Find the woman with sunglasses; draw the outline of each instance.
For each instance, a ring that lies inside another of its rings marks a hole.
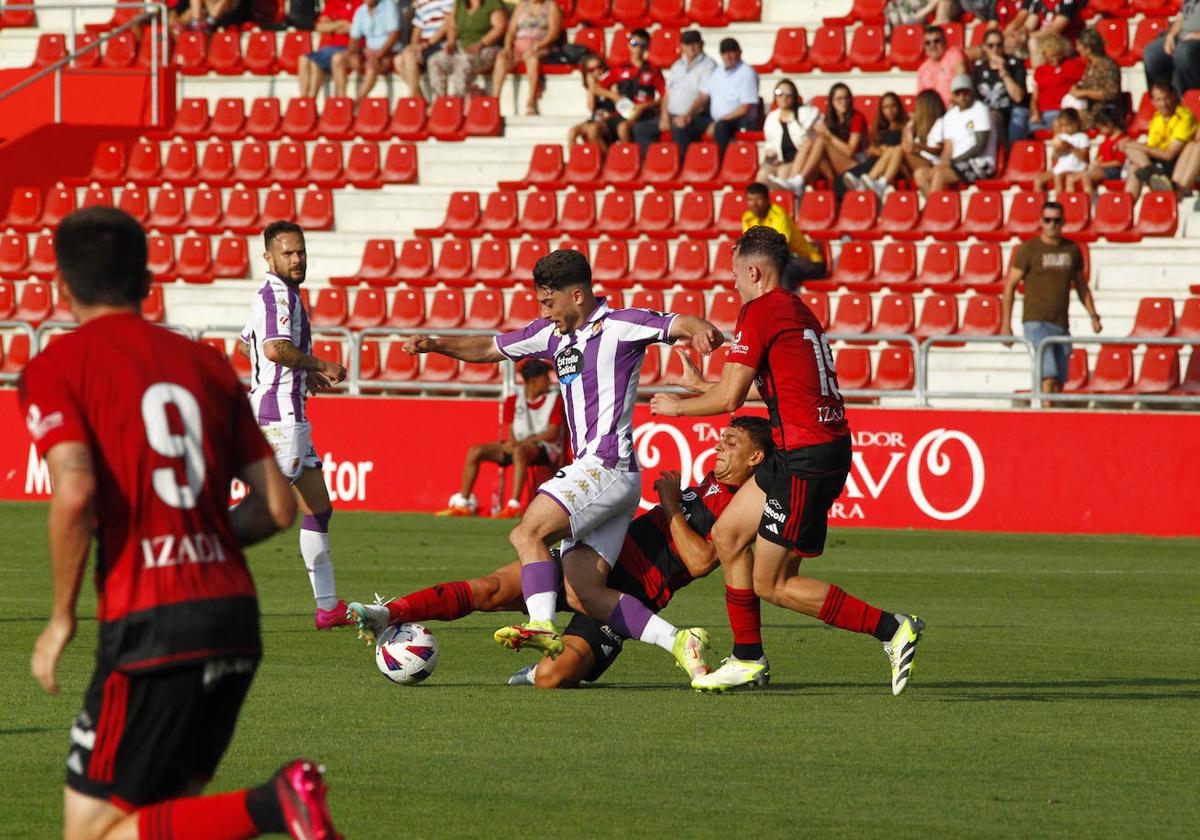
[[[887,187],[895,177],[906,169],[902,144],[903,131],[909,119],[899,96],[893,92],[883,94],[871,131],[866,161],[843,175],[843,180],[847,189],[856,190],[870,189],[882,199]]]
[[[994,29],[988,31],[970,70],[979,98],[995,113],[993,123],[1003,132],[1000,139],[1007,144],[1025,139],[1029,133],[1029,96],[1026,86],[1026,71],[1024,62],[1006,50],[1006,38],[1000,30]]]
[[[811,117],[807,126],[802,124],[800,117],[801,107],[797,88],[789,79],[783,79],[776,84],[774,91],[774,106],[765,117],[763,126],[764,138],[763,160],[756,180],[783,189],[791,189],[786,183],[787,178],[795,174],[795,162],[799,158],[802,162],[807,153],[809,143],[813,138]],[[807,107],[805,111],[816,112],[815,108]]]
[[[868,128],[865,117],[854,108],[853,96],[848,86],[843,83],[836,83],[831,87],[824,118],[816,123],[813,129],[815,136],[796,174],[787,179],[788,188],[798,195],[802,193],[806,182],[818,175],[835,184],[839,183],[843,174],[863,161]]]

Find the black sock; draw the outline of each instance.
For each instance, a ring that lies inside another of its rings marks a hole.
[[[756,660],[762,658],[764,654],[763,648],[761,643],[753,643],[751,644],[735,644],[733,648],[732,656],[737,659],[744,660]]]
[[[873,634],[876,639],[885,642],[890,642],[899,627],[899,622],[894,613],[884,612],[881,616],[876,629]]]
[[[288,833],[275,785],[276,780],[274,777],[265,784],[248,790],[246,796],[246,809],[259,832],[266,834],[284,834]]]

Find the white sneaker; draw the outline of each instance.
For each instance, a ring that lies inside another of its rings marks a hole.
[[[767,183],[772,187],[789,192],[791,188],[786,180],[774,174],[769,174],[766,178]]]
[[[672,651],[676,660],[677,666],[683,670],[693,679],[709,674],[711,670],[705,659],[705,650],[710,647],[709,634],[702,628],[691,628],[679,630],[676,635]]]
[[[805,187],[805,180],[803,176],[799,175],[788,177],[785,182],[786,188],[798,197],[802,195]]]
[[[866,176],[860,177],[849,171],[842,175],[843,182],[847,189],[851,191],[863,191],[866,180]]]
[[[506,683],[509,685],[522,685],[535,686],[535,681],[536,669],[538,663],[533,663],[520,669],[511,676]]]
[[[723,692],[735,688],[765,686],[770,680],[769,662],[765,656],[756,660],[742,660],[731,657],[724,659],[721,667],[707,675],[694,678],[691,686],[696,690],[702,692]]]
[[[864,188],[875,192],[881,203],[884,199],[887,187],[887,183],[881,179],[874,179],[867,175],[863,175],[860,180]]]
[[[884,650],[888,656],[891,666],[892,686],[893,694],[897,696],[904,691],[913,667],[917,643],[921,640],[924,622],[916,616],[901,614],[896,614],[899,626],[891,641],[883,643]]]
[[[352,602],[347,605],[347,617],[358,627],[358,637],[374,644],[390,624],[390,614],[385,602],[376,593],[376,603],[368,604],[357,602]]]

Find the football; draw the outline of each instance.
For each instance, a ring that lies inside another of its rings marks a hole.
[[[382,674],[393,682],[402,685],[415,685],[421,683],[433,673],[438,661],[438,641],[425,626],[414,623],[404,623],[387,629],[378,640],[375,653],[377,667]]]

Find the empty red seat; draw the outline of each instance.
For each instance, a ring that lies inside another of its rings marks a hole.
[[[374,285],[390,285],[396,269],[396,258],[394,241],[390,239],[368,239],[365,244],[360,266],[353,276],[330,277],[330,283],[340,286],[353,286],[364,280],[384,281]]]
[[[685,155],[679,178],[681,184],[696,188],[713,189],[720,187],[718,175],[720,171],[721,161],[717,144],[709,142],[697,142],[689,145]]]
[[[653,35],[647,57],[648,61],[655,66],[665,70],[673,65],[680,56],[681,52],[681,39],[679,29],[672,25],[668,25],[656,30]],[[671,0],[671,2],[682,2],[682,0]]]
[[[485,286],[493,288],[506,288],[509,284],[511,273],[511,252],[508,241],[504,239],[485,239],[480,241],[473,272],[474,279]]]
[[[175,42],[175,65],[182,74],[187,76],[204,75],[208,73],[207,52],[207,37],[201,32],[180,32]]]
[[[275,98],[257,98],[252,102],[249,114],[245,119],[244,130],[245,135],[261,140],[278,139],[281,135],[282,114],[279,100]],[[243,128],[239,126],[234,133],[243,131]],[[242,103],[238,99],[237,103],[240,110]]]
[[[56,256],[54,250],[54,234],[43,233],[37,235],[34,239],[26,272],[35,277],[48,280],[54,278],[57,272]]]
[[[1122,66],[1131,66],[1134,62],[1129,50],[1129,28],[1125,20],[1114,18],[1103,18],[1093,22],[1093,27],[1104,40],[1107,55]]]
[[[638,178],[641,166],[639,147],[634,143],[614,143],[609,147],[597,187],[610,186],[621,188],[629,188],[640,186]]]
[[[267,184],[270,180],[271,168],[269,156],[269,148],[265,142],[249,141],[242,144],[231,178],[248,186],[259,186]]]
[[[196,150],[194,144],[189,141],[177,141],[169,145],[161,173],[162,180],[176,186],[190,185],[197,181],[197,172],[198,164]]]
[[[798,295],[805,305],[812,313],[825,330],[830,328],[830,306],[828,296],[824,291],[802,291]],[[867,313],[869,327],[870,308],[868,304]]]
[[[177,108],[171,131],[172,136],[188,139],[199,139],[207,134],[209,121],[208,104],[207,99],[197,98],[183,98]]]
[[[497,290],[485,289],[477,291],[472,294],[470,306],[463,324],[464,328],[494,330],[498,328],[503,318],[503,294]]]
[[[963,264],[961,275],[961,281],[964,285],[974,287],[976,291],[983,291],[986,286],[988,291],[998,292],[1002,283],[1002,256],[999,246],[988,243],[975,243],[970,246]]]
[[[557,204],[555,192],[535,191],[526,195],[519,226],[526,233],[537,236],[552,236],[557,235],[556,229],[557,219]]]
[[[815,68],[827,73],[843,73],[851,69],[846,57],[845,29],[839,26],[821,26],[814,33],[808,51],[808,60]]]
[[[345,325],[349,317],[348,297],[346,291],[340,288],[325,288],[318,291],[315,303],[309,315],[312,326],[317,327],[339,327]]]
[[[344,186],[345,182],[343,171],[342,145],[338,143],[330,143],[322,142],[314,145],[311,158],[307,170],[307,177],[310,182],[321,186],[333,188]]]
[[[963,222],[956,230],[946,231],[938,235],[939,239],[951,241],[964,241],[971,236],[980,237],[984,234],[998,231],[1003,225],[1003,201],[1000,195],[993,192],[977,191],[970,196]]]
[[[409,329],[422,326],[425,320],[425,296],[423,291],[403,288],[396,291],[388,319],[385,325],[390,328]]]
[[[727,146],[718,176],[719,182],[724,185],[730,185],[736,187],[744,187],[755,180],[758,167],[758,156],[756,147],[754,143],[739,141],[734,141]]]
[[[16,309],[12,319],[29,323],[35,327],[50,318],[54,308],[52,285],[48,282],[36,281],[29,281],[24,284],[19,296]]]
[[[578,143],[571,146],[566,166],[563,173],[563,184],[571,186],[575,186],[582,189],[596,189],[601,186],[598,181],[603,163],[603,157],[599,145],[590,143]]]
[[[882,334],[908,334],[913,332],[915,320],[913,300],[910,294],[886,294],[881,299],[872,332]]]
[[[9,279],[23,279],[26,275],[26,268],[29,258],[27,238],[23,235],[9,235],[0,236],[0,276]],[[5,310],[0,306],[0,320],[7,320],[11,312],[11,308]],[[3,288],[8,289],[7,294],[11,294],[13,287],[9,284],[5,284]]]
[[[115,185],[121,183],[126,166],[126,154],[123,146],[116,143],[104,143],[97,146],[91,167],[86,177],[88,181],[98,182],[103,185]]]
[[[92,186],[85,189],[84,195],[79,205],[81,209],[96,206],[100,206],[109,207],[113,206],[113,201],[111,189],[105,186]]]
[[[1087,349],[1076,347],[1072,349],[1069,359],[1067,378],[1063,385],[1063,392],[1079,392],[1086,389],[1090,376]]]
[[[424,98],[419,96],[411,96],[398,98],[392,113],[389,129],[393,135],[403,140],[422,140],[427,138],[426,124],[427,104]]]
[[[1185,300],[1174,332],[1174,336],[1191,338],[1200,337],[1200,297],[1191,297]]]
[[[213,263],[213,274],[216,278],[227,279],[242,279],[249,276],[249,254],[246,240],[239,236],[226,236],[217,240],[216,254]]]
[[[408,239],[402,244],[400,252],[396,260],[394,279],[390,284],[394,285],[396,280],[404,281],[411,285],[432,285],[433,258],[432,245],[428,240],[416,239]],[[368,284],[375,285],[377,283],[368,279]]]
[[[835,364],[839,389],[843,391],[866,389],[871,383],[871,365],[870,350],[864,347],[843,347],[836,350]]]
[[[688,236],[700,238],[715,238],[717,234],[713,227],[713,214],[714,210],[712,194],[707,191],[690,191],[683,194],[678,215],[675,226],[678,232]]]
[[[101,63],[104,67],[114,69],[123,69],[131,67],[136,60],[138,44],[135,35],[127,30],[111,38],[103,48]]]
[[[1130,230],[1133,226],[1133,198],[1129,193],[1108,191],[1099,195],[1093,217],[1084,237],[1088,241],[1101,237],[1122,241],[1139,241],[1142,235]],[[1172,194],[1170,203],[1174,206],[1177,202]]]
[[[163,294],[161,286],[151,285],[147,295],[141,302],[141,309],[143,318],[152,323],[161,323],[166,320]]]
[[[1057,196],[1058,201],[1063,205],[1064,222],[1063,233],[1076,240],[1086,242],[1095,241],[1096,235],[1088,229],[1091,217],[1091,204],[1090,197],[1083,193],[1075,192],[1062,194]]]
[[[308,170],[305,146],[302,142],[290,142],[284,141],[277,146],[269,177],[284,186],[300,186],[307,182]]]
[[[345,179],[347,184],[362,189],[373,189],[382,187],[380,168],[379,148],[374,142],[355,143],[350,148],[345,167]]]
[[[648,186],[665,188],[675,182],[681,166],[679,147],[674,143],[653,143],[649,147],[642,166],[641,179]]]
[[[392,143],[387,148],[381,173],[384,183],[416,183],[418,176],[418,159],[415,145],[411,143]]]
[[[1039,141],[1017,141],[1010,146],[1002,180],[1026,189],[1030,188],[1036,175],[1048,169],[1045,145]]]
[[[1099,348],[1093,373],[1086,389],[1088,392],[1107,393],[1126,391],[1132,387],[1134,367],[1132,349],[1126,346],[1104,345]]]
[[[264,205],[262,215],[263,220],[281,220],[296,221],[296,209],[293,191],[289,189],[273,189],[265,192]]]
[[[723,28],[729,23],[724,11],[724,0],[689,0],[687,8],[687,16],[694,24],[704,27]]]
[[[275,31],[259,31],[249,32],[246,47],[242,62],[245,69],[253,74],[272,76],[278,72],[278,63],[277,48]]]
[[[283,40],[278,52],[278,69],[284,73],[295,75],[298,71],[299,58],[312,50],[311,32],[293,30],[283,33]]]
[[[837,284],[845,286],[853,286],[867,283],[873,279],[875,271],[874,249],[870,243],[860,242],[846,242],[842,247],[833,273],[830,279]]]
[[[957,192],[947,190],[930,193],[926,198],[918,229],[926,235],[932,235],[939,240],[952,241],[956,236],[961,223],[961,210],[959,196]]]
[[[147,246],[148,252],[147,269],[156,281],[162,282],[172,280],[175,266],[175,255],[173,238],[166,236],[151,235],[147,237]]]
[[[502,237],[519,237],[522,232],[518,225],[518,205],[516,191],[502,189],[489,194],[483,211],[474,230],[463,230],[456,235],[475,236],[484,233]]]
[[[872,322],[872,312],[871,301],[868,295],[860,293],[843,293],[838,299],[833,319],[828,328],[831,333],[863,334],[870,331]]]
[[[549,187],[562,178],[564,162],[562,146],[556,143],[535,145],[526,174],[521,180],[508,182],[503,181],[498,184],[503,189],[520,189],[528,187]]]
[[[513,272],[514,282],[523,284],[531,281],[533,269],[538,260],[550,253],[549,243],[542,239],[526,239],[520,243],[515,256]]]
[[[36,187],[16,187],[11,194],[8,211],[4,221],[5,226],[20,231],[31,231],[39,229],[42,212],[42,198],[40,190]]]
[[[649,287],[662,287],[668,283],[666,279],[669,265],[668,247],[664,242],[652,240],[645,240],[638,243],[637,249],[630,270],[630,275],[634,281]]]
[[[896,190],[888,194],[879,213],[878,223],[868,230],[859,230],[854,235],[861,238],[880,238],[886,234],[895,238],[914,240],[923,238],[923,234],[915,230],[920,216],[920,205],[917,191]],[[847,195],[859,196],[863,193],[852,193]]]
[[[959,249],[955,244],[933,243],[926,249],[922,265],[922,269],[916,281],[922,285],[940,287],[951,286],[959,282]]]
[[[717,291],[713,295],[709,309],[708,320],[716,327],[724,332],[731,332],[735,325],[741,309],[741,300],[737,294],[725,291]]]
[[[452,96],[439,96],[434,100],[430,109],[429,117],[425,127],[429,134],[442,141],[457,141],[465,139],[465,133],[463,129],[464,115],[464,102],[462,97]]]
[[[235,29],[217,31],[211,35],[208,47],[207,60],[208,68],[220,75],[240,75],[243,71],[240,37],[240,31]]]
[[[1001,314],[999,298],[993,295],[972,295],[966,299],[962,321],[957,333],[961,335],[998,335],[1001,328]]]
[[[467,232],[477,229],[480,221],[480,208],[479,193],[472,191],[456,191],[451,194],[441,227],[415,229],[414,234],[420,237],[436,237],[451,233],[469,234]]]
[[[917,266],[916,248],[911,242],[890,242],[884,245],[879,261],[875,281],[881,285],[893,287],[911,284],[916,274]]]
[[[1174,303],[1171,298],[1153,297],[1147,297],[1140,300],[1130,334],[1131,337],[1153,338],[1161,338],[1171,336],[1175,331]]]
[[[853,34],[847,56],[847,64],[866,72],[882,72],[888,70],[890,65],[886,58],[887,39],[884,26],[872,24],[858,27]]]
[[[995,241],[999,241],[1010,236],[1015,236],[1023,241],[1038,234],[1041,226],[1040,219],[1043,206],[1046,200],[1045,194],[1025,191],[1014,193],[1009,211],[1009,217],[1006,226],[1007,232],[1005,236],[994,236]],[[994,239],[989,235],[980,235],[981,239]]]
[[[124,174],[124,178],[139,184],[153,184],[159,182],[161,175],[161,162],[158,144],[144,141],[134,143],[131,148],[128,162]]]
[[[639,386],[647,386],[657,383],[661,377],[661,354],[659,345],[650,345],[646,350],[639,376]]]
[[[216,103],[208,129],[210,134],[223,139],[240,139],[244,137],[248,128],[243,99],[223,98]],[[270,107],[266,105],[260,106],[260,102],[274,102],[274,126],[278,126],[278,100],[255,100],[254,107],[257,119],[265,120]],[[272,132],[265,135],[263,139],[277,137],[277,133]],[[260,112],[260,108],[268,110]]]
[[[472,264],[472,250],[468,241],[457,239],[444,240],[439,250],[437,265],[433,275],[435,279],[445,283],[463,286],[470,286],[475,281],[471,278]]]
[[[221,197],[219,192],[208,188],[199,188],[193,192],[184,222],[184,227],[203,233],[219,233],[224,229]]]
[[[731,238],[737,238],[742,233],[742,219],[747,209],[745,194],[739,190],[729,190],[723,194],[718,211],[714,230],[716,235]]]
[[[280,129],[281,134],[293,140],[309,140],[316,139],[317,111],[314,97],[296,97],[290,100],[282,118]]]
[[[809,70],[807,33],[804,27],[785,27],[777,31],[771,56],[766,63],[756,65],[759,72],[779,71],[785,73],[803,73]]]
[[[116,204],[117,208],[127,213],[144,225],[149,217],[149,200],[146,190],[140,187],[128,186],[121,191]]]
[[[186,214],[185,198],[182,190],[168,187],[164,187],[157,191],[146,226],[163,232],[172,233],[182,232],[184,228],[183,222]]]
[[[628,276],[629,266],[628,246],[624,240],[602,240],[597,245],[592,264],[593,280],[595,284],[604,284],[611,287],[628,288],[631,282]]]
[[[4,358],[0,366],[0,373],[19,373],[27,363],[30,357],[30,342],[27,333],[19,332],[10,337],[7,354],[0,354]]]
[[[642,234],[651,238],[670,239],[676,236],[674,214],[674,195],[664,192],[651,192],[643,196],[638,214],[637,231]]]
[[[573,191],[565,194],[563,198],[563,206],[559,221],[559,228],[562,233],[577,237],[590,238],[597,235],[596,224],[596,209],[594,193],[590,191]]]
[[[500,136],[503,131],[503,119],[500,113],[499,98],[491,96],[473,95],[468,100],[466,113],[463,122],[463,131],[468,136]]]
[[[390,115],[387,99],[382,97],[370,97],[362,100],[358,103],[351,130],[353,135],[370,140],[382,140],[389,136],[388,128]]]
[[[354,101],[348,97],[333,96],[326,99],[315,128],[315,133],[319,136],[331,140],[349,139],[353,134],[355,115]]]
[[[725,14],[730,22],[757,22],[762,20],[762,0],[726,0]]]
[[[345,325],[351,329],[365,329],[381,326],[386,319],[387,312],[386,299],[386,293],[382,290],[371,288],[367,288],[359,291],[355,294],[353,306]]]
[[[48,66],[66,57],[67,53],[65,35],[56,33],[44,33],[39,35],[31,67],[38,68]]]
[[[1128,233],[1108,233],[1108,239],[1116,241],[1135,241],[1134,237],[1139,238],[1143,236],[1174,236],[1178,225],[1179,202],[1173,192],[1148,192],[1143,194],[1139,206],[1136,227]],[[1101,198],[1111,195],[1124,195],[1121,193],[1105,193]]]
[[[1146,17],[1139,22],[1134,33],[1129,55],[1134,63],[1142,60],[1145,47],[1169,28],[1169,21],[1162,18],[1152,17]]]
[[[1149,346],[1143,356],[1134,387],[1135,392],[1146,394],[1166,393],[1179,387],[1180,378],[1179,349],[1173,346]]]
[[[833,239],[841,235],[836,231],[835,222],[837,211],[837,203],[832,190],[814,190],[806,190],[801,201],[798,217],[798,227],[811,239]]]
[[[176,272],[185,282],[194,283],[210,283],[213,278],[212,272],[213,268],[211,246],[209,238],[205,236],[188,236],[181,241],[175,267]]]
[[[890,49],[888,58],[892,66],[908,71],[916,70],[925,58],[923,41],[924,35],[923,26],[907,24],[893,27],[890,34]]]
[[[958,314],[956,298],[952,295],[940,294],[932,294],[923,300],[919,318],[913,333],[921,339],[954,334],[958,329]]]
[[[615,191],[606,194],[602,203],[596,227],[598,232],[612,237],[625,238],[635,238],[638,232],[634,229],[635,207],[632,193],[624,191]]]
[[[522,289],[514,292],[510,302],[508,315],[499,328],[504,332],[520,329],[540,317],[540,308],[533,290]]]
[[[433,293],[425,323],[425,326],[431,329],[452,329],[462,327],[465,317],[465,305],[463,293],[458,289],[439,289]]]
[[[697,240],[682,240],[676,247],[674,259],[667,280],[691,289],[703,289],[709,287],[709,255],[707,242]]]
[[[875,227],[878,208],[878,199],[875,193],[870,191],[852,191],[846,193],[843,199],[836,227],[840,233],[856,237],[861,236],[870,236],[872,231]]]
[[[915,369],[912,349],[906,347],[885,347],[880,353],[870,388],[880,390],[911,390],[915,384]]]

